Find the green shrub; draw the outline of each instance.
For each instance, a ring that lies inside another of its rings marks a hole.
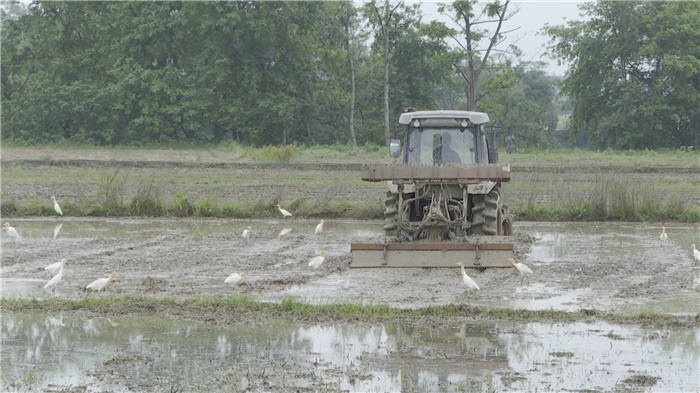
[[[196,203],[194,207],[195,216],[204,217],[220,217],[220,210],[217,202],[210,197],[205,197],[205,198]]]
[[[194,210],[194,209],[187,196],[186,191],[182,190],[177,193],[173,198],[173,205],[172,207],[173,215],[180,217],[184,217],[191,216]]]
[[[154,217],[162,215],[164,210],[162,202],[159,195],[160,191],[152,178],[151,181],[147,182],[142,180],[137,187],[135,195],[132,198],[129,208],[130,214],[136,216],[150,216]]]
[[[126,180],[124,176],[120,175],[119,167],[110,173],[105,173],[102,177],[96,189],[96,207],[99,212],[104,212],[108,215],[113,216],[119,215],[124,211],[123,196],[123,191]]]
[[[294,155],[296,149],[295,145],[291,144],[284,147],[280,146],[267,145],[260,149],[251,148],[247,150],[247,155],[251,158],[255,160],[269,162],[289,162]]]

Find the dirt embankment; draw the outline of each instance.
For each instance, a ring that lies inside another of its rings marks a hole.
[[[313,159],[300,157],[291,163],[267,163],[255,162],[237,152],[220,150],[175,150],[2,148],[3,181],[2,198],[25,202],[29,198],[49,200],[52,194],[76,204],[82,198],[93,198],[102,192],[104,176],[118,171],[122,179],[118,197],[127,202],[133,198],[140,186],[153,183],[163,201],[170,203],[178,193],[185,192],[191,202],[209,200],[223,203],[276,200],[288,203],[303,199],[312,203],[347,202],[381,206],[387,186],[381,182],[374,183],[362,182],[360,176],[364,158],[355,160],[332,158]],[[646,169],[634,166],[577,166],[563,167],[544,162],[539,166],[527,165],[513,166],[512,181],[503,184],[504,197],[511,207],[537,205],[560,207],[583,202],[615,180],[631,186],[645,184],[644,191],[660,203],[672,198],[688,206],[700,206],[700,195],[696,192],[700,184],[700,168],[663,166]]]

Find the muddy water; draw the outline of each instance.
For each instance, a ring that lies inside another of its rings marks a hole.
[[[78,315],[7,314],[2,317],[2,390],[44,390],[68,387],[97,391],[155,390],[204,391],[258,389],[292,391],[298,389],[345,391],[422,391],[549,390],[582,389],[599,390],[652,388],[657,391],[697,391],[700,387],[697,360],[700,356],[700,334],[694,330],[677,331],[649,330],[612,325],[607,323],[525,324],[451,321],[441,328],[427,328],[416,322],[396,322],[372,326],[299,325],[281,321],[271,321],[258,326],[211,327],[194,322],[138,317],[115,320],[86,318]]]
[[[698,289],[692,281],[700,275],[700,265],[693,260],[691,243],[700,244],[696,225],[666,224],[669,241],[660,245],[661,225],[616,223],[543,223],[519,222],[515,228],[520,241],[516,246],[516,257],[534,270],[534,275],[523,280],[514,269],[469,270],[469,274],[481,287],[480,291],[468,291],[461,283],[459,269],[349,269],[351,242],[365,240],[381,234],[382,222],[340,221],[327,220],[320,236],[312,234],[317,222],[308,220],[105,219],[55,219],[28,219],[12,221],[22,237],[18,242],[2,235],[2,296],[45,298],[55,295],[40,288],[50,277],[40,268],[64,258],[68,260],[63,280],[56,288],[55,296],[71,298],[86,296],[82,288],[95,279],[106,276],[115,269],[118,273],[107,294],[182,297],[210,296],[227,297],[233,292],[248,294],[260,300],[278,301],[288,296],[311,302],[357,301],[388,304],[395,307],[416,307],[457,303],[467,303],[479,306],[566,310],[593,309],[625,314],[643,311],[694,315],[700,312]],[[239,287],[224,286],[223,281],[231,272],[244,272],[246,277]],[[308,261],[322,250],[326,250],[327,260],[318,269],[308,268]],[[252,227],[251,240],[242,239],[241,234],[247,225]]]

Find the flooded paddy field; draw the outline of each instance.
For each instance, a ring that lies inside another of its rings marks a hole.
[[[62,315],[11,313],[2,317],[2,391],[334,391],[355,392],[374,391],[441,392],[490,391],[696,391],[700,388],[697,362],[700,355],[698,330],[659,330],[615,325],[603,322],[589,323],[523,323],[450,320],[437,328],[425,321],[394,321],[381,324],[359,325],[300,324],[272,319],[258,325],[208,326],[201,323],[140,316],[110,319],[76,314]]]
[[[195,310],[163,316],[122,307],[118,314],[92,310],[34,313],[17,310],[2,313],[2,390],[70,391],[241,391],[558,391],[699,391],[700,336],[697,328],[671,328],[591,320],[568,322],[483,320],[456,316],[385,321],[282,320],[273,315],[238,320]],[[33,218],[11,220],[22,237],[17,241],[2,235],[1,297],[8,299],[80,299],[98,296],[82,291],[94,279],[118,272],[102,298],[130,296],[148,298],[184,300],[204,297],[225,299],[240,293],[258,301],[279,303],[288,298],[314,304],[349,302],[387,305],[402,309],[455,304],[493,309],[558,310],[563,311],[594,310],[622,315],[647,312],[693,317],[700,313],[699,291],[694,281],[700,274],[700,265],[693,259],[691,243],[700,244],[697,225],[667,224],[668,243],[660,244],[661,225],[646,223],[552,223],[516,222],[516,259],[529,265],[535,273],[524,282],[514,269],[469,269],[468,273],[481,287],[481,291],[466,291],[457,269],[350,269],[350,243],[381,235],[383,222],[327,221],[320,237],[313,234],[317,221],[293,219],[284,220]],[[67,259],[63,280],[52,294],[42,288],[51,276],[40,268]],[[317,269],[309,268],[308,261],[324,249],[328,259]],[[231,272],[245,272],[241,286],[223,284]],[[250,225],[252,236],[248,241],[240,235]]]
[[[659,241],[660,225],[615,223],[517,223],[515,230],[517,235],[516,258],[533,268],[534,274],[524,281],[515,269],[470,269],[468,273],[481,287],[481,291],[469,291],[462,285],[459,268],[449,269],[350,269],[350,243],[381,235],[382,222],[327,221],[320,237],[312,234],[317,221],[295,220],[143,219],[63,219],[21,219],[12,221],[22,238],[18,241],[2,236],[2,296],[44,299],[54,296],[41,288],[51,276],[40,269],[63,258],[67,260],[63,281],[56,288],[56,297],[78,299],[89,295],[82,288],[97,278],[118,272],[105,294],[187,298],[200,296],[227,297],[233,293],[250,295],[259,300],[278,301],[290,297],[313,303],[336,302],[364,302],[402,308],[454,304],[517,309],[573,311],[587,309],[618,313],[629,313],[646,311],[680,315],[694,315],[700,312],[700,305],[694,281],[700,274],[700,265],[693,260],[691,243],[700,244],[697,227],[690,225],[667,225],[669,240],[663,245]],[[246,273],[241,285],[234,287],[224,284],[224,279],[233,272]],[[327,260],[317,269],[308,267],[308,261],[323,250]],[[251,227],[252,237],[247,240],[240,235],[247,226]],[[278,238],[285,228],[292,230]]]

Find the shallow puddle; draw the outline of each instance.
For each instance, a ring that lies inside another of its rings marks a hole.
[[[145,317],[109,319],[62,315],[4,313],[2,317],[2,390],[50,390],[69,387],[98,391],[149,390],[153,391],[284,390],[308,389],[329,391],[481,391],[492,390],[551,391],[591,389],[597,391],[619,389],[670,391],[697,391],[700,387],[697,360],[700,356],[700,334],[695,330],[652,330],[614,325],[607,323],[528,324],[448,321],[440,328],[429,328],[414,322],[394,322],[371,326],[301,325],[283,321],[273,321],[257,326],[213,327],[194,322]]]

